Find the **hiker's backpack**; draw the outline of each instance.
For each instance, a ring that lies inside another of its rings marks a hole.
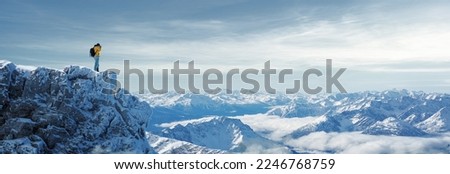
[[[93,57],[95,56],[95,51],[93,46],[90,50],[90,56]]]

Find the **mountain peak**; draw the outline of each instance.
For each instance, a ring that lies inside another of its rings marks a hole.
[[[147,153],[152,151],[146,140],[144,131],[152,109],[145,103],[140,101],[135,97],[123,92],[107,94],[103,93],[103,88],[109,84],[102,80],[103,76],[108,75],[108,72],[97,73],[85,67],[75,66],[66,67],[63,71],[42,67],[26,70],[22,69],[12,63],[3,61],[0,65],[0,142],[1,146],[0,153]]]
[[[424,121],[418,124],[417,123],[417,127],[422,129],[429,133],[434,133],[445,132],[450,130],[450,108],[448,107],[443,107],[438,111]]]
[[[382,121],[378,121],[374,124],[363,131],[363,134],[380,135],[388,135],[407,136],[421,136],[426,135],[426,133],[412,126],[405,122],[393,117],[388,117]]]
[[[191,120],[175,123],[175,125],[165,125],[170,127],[168,127],[162,131],[162,136],[191,143],[212,149],[217,149],[227,151],[233,153],[269,153],[274,152],[278,153],[282,152],[287,153],[291,153],[287,148],[272,141],[262,137],[254,132],[250,127],[239,120],[225,117],[215,117],[211,117],[194,120]]]

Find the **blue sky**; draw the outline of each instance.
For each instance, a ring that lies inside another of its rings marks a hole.
[[[130,59],[132,67],[144,70],[151,68],[157,71],[164,68],[171,68],[174,61],[179,60],[185,64],[192,60],[196,60],[196,67],[203,69],[214,68],[225,70],[233,68],[263,68],[264,62],[270,59],[274,68],[290,68],[300,75],[305,69],[314,67],[324,69],[325,59],[332,59],[337,68],[348,68],[342,76],[342,83],[348,91],[382,90],[395,88],[399,89],[422,90],[430,92],[450,92],[450,12],[450,1],[444,1],[290,1],[242,0],[220,1],[203,0],[191,1],[169,1],[165,0],[151,1],[93,0],[66,1],[48,0],[37,1],[27,0],[3,0],[0,9],[0,58],[19,64],[38,66],[47,66],[60,69],[72,64],[92,67],[93,61],[87,55],[90,47],[99,41],[103,46],[103,54],[101,58],[101,69],[122,68],[124,59]]]

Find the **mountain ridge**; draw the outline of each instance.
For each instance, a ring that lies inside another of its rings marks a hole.
[[[146,103],[142,102],[136,97],[129,94],[122,90],[116,93],[104,93],[104,88],[110,85],[102,80],[105,76],[112,75],[108,72],[97,73],[86,67],[74,66],[69,66],[62,70],[58,70],[42,67],[23,69],[10,62],[1,61],[0,69],[0,153],[154,153],[153,149],[149,146],[145,137],[145,128],[151,114],[151,109]]]
[[[253,131],[250,127],[239,120],[225,117],[214,116],[193,120],[189,120],[181,122],[176,122],[166,126],[166,128],[161,132],[161,136],[192,143],[198,145],[209,148],[222,150],[231,153],[269,153],[273,152],[282,153],[291,153],[289,149],[282,145],[260,136]]]
[[[375,124],[379,124],[388,118],[392,117],[400,121],[402,125],[409,124],[411,132],[413,127],[427,134],[433,134],[447,131],[449,123],[443,119],[438,119],[444,129],[440,130],[438,128],[426,130],[433,124],[426,124],[422,123],[443,108],[450,105],[450,94],[428,93],[419,91],[397,90],[387,90],[382,92],[370,91],[354,93],[338,94],[302,95],[304,94],[290,95],[274,94],[268,95],[258,93],[250,96],[236,92],[231,94],[224,94],[220,93],[216,95],[202,94],[177,94],[171,93],[168,98],[176,98],[182,95],[182,106],[178,105],[174,102],[168,105],[158,101],[166,97],[163,94],[158,97],[152,97],[152,101],[148,101],[155,111],[155,117],[162,121],[160,123],[202,118],[207,115],[235,116],[256,114],[275,115],[288,118],[291,117],[307,117],[324,115],[334,121],[335,126],[330,124],[328,128],[335,127],[326,131],[340,132],[345,131],[364,131]],[[258,109],[239,110],[240,107],[245,107],[251,105]],[[222,98],[233,98],[232,102],[228,102]],[[245,99],[237,103],[235,99],[243,98]],[[183,112],[179,113],[175,111],[181,107]],[[422,135],[417,130],[413,135]],[[209,107],[215,103],[221,103],[214,107]],[[397,135],[408,135],[399,131]],[[197,101],[203,98],[209,102]],[[237,108],[239,112],[229,112]],[[193,96],[197,100],[188,100]],[[375,132],[367,130],[366,133]],[[391,135],[387,131],[385,135]],[[249,98],[255,99],[253,100],[246,100]]]

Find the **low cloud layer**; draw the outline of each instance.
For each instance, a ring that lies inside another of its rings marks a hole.
[[[339,153],[360,154],[401,153],[399,154],[411,153],[415,154],[420,153],[450,153],[450,133],[438,135],[431,137],[419,137],[389,136],[367,135],[359,132],[329,133],[321,132],[317,132],[295,139],[286,139],[293,131],[305,125],[314,121],[317,117],[294,118],[282,118],[277,116],[257,115],[248,115],[244,116],[236,117],[249,126],[256,132],[267,138],[284,144],[291,147],[296,151],[302,153]]]
[[[334,133],[316,132],[303,137],[286,141],[286,144],[293,147],[300,152],[321,153],[342,153],[359,154],[402,153],[400,154],[409,153],[450,153],[450,134],[443,134],[439,136],[426,138],[391,136],[383,136],[365,135],[358,132],[342,133]]]
[[[284,118],[277,116],[268,115],[260,114],[255,115],[251,115],[236,117],[236,118],[241,120],[245,124],[249,125],[253,130],[261,134],[265,137],[272,140],[280,141],[286,136],[293,132],[299,128],[315,120],[315,117],[293,118]]]

